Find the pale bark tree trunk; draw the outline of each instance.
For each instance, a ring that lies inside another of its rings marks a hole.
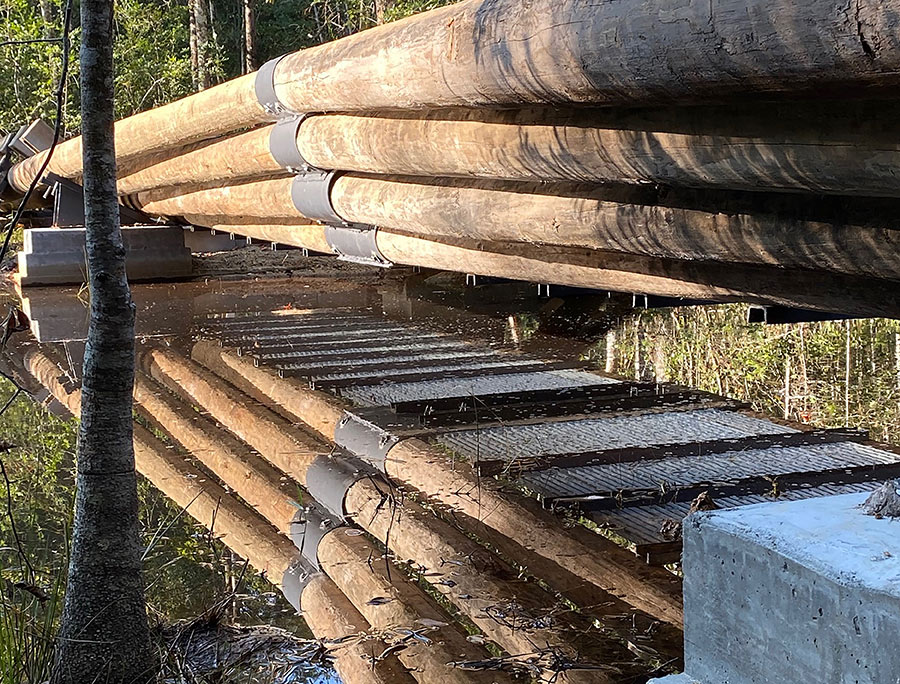
[[[212,85],[212,78],[210,60],[211,38],[209,6],[206,0],[192,0],[191,4],[194,24],[196,28],[197,64],[198,85],[200,90],[206,89]]]
[[[376,24],[383,24],[385,21],[386,12],[390,10],[395,4],[395,0],[375,0],[375,4]]]
[[[243,73],[252,73],[256,68],[256,20],[253,0],[242,0],[243,12],[243,25],[244,29],[243,54],[244,60],[243,69]]]
[[[78,439],[75,515],[67,586],[53,674],[53,684],[86,684],[94,682],[132,684],[156,680],[156,658],[151,646],[143,594],[136,477],[132,438],[132,389],[134,374],[134,309],[125,273],[125,252],[119,222],[113,125],[113,0],[82,0],[81,91],[86,240],[91,304],[91,317],[84,359],[80,429]]]
[[[200,63],[199,58],[199,53],[198,30],[196,18],[196,8],[197,0],[188,0],[189,20],[189,36],[190,56],[192,83],[194,91],[201,90],[201,79],[199,67]]]

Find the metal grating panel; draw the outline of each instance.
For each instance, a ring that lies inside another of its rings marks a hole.
[[[421,400],[468,394],[472,395],[529,390],[564,388],[587,385],[615,383],[617,381],[584,371],[574,370],[560,370],[500,375],[487,375],[468,378],[435,380],[420,382],[372,386],[361,386],[346,390],[342,394],[353,400],[372,405],[381,405],[402,400]],[[532,361],[524,360],[524,364]]]
[[[844,467],[896,463],[900,458],[895,454],[865,445],[850,442],[800,447],[782,447],[644,462],[549,470],[523,474],[520,481],[544,498],[582,496],[625,489],[659,489],[664,486],[672,488],[704,482],[723,481],[757,475],[773,476],[801,471],[810,472]]]
[[[518,457],[534,458],[543,455],[633,446],[644,446],[684,441],[727,438],[779,432],[796,432],[792,429],[735,412],[712,409],[701,409],[688,412],[667,412],[520,426],[504,426],[457,432],[441,437],[440,441],[461,454],[471,458],[512,460]]]

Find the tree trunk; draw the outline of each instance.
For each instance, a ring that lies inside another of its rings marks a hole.
[[[82,35],[81,58],[81,82],[86,243],[91,301],[91,315],[84,361],[81,414],[78,442],[75,513],[68,579],[53,676],[54,684],[154,682],[157,664],[150,642],[144,602],[132,422],[132,388],[134,373],[134,309],[125,273],[125,250],[119,225],[113,121],[113,4],[111,0],[83,0],[81,6]]]
[[[200,90],[201,81],[199,67],[199,49],[198,30],[196,18],[195,6],[197,0],[188,0],[189,20],[189,35],[190,57],[192,84],[194,92]]]
[[[193,0],[192,5],[193,20],[196,27],[196,39],[198,64],[197,69],[199,90],[204,90],[212,85],[211,72],[209,60],[211,43],[210,19],[206,0]]]
[[[376,24],[383,24],[385,21],[386,12],[392,8],[395,4],[395,0],[375,0],[375,6]]]
[[[253,0],[242,0],[244,37],[243,44],[243,73],[249,73],[255,71],[256,67],[256,21]]]

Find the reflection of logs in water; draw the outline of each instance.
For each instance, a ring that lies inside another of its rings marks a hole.
[[[566,572],[542,574],[542,579],[564,593],[573,575],[624,599],[651,615],[677,625],[681,625],[682,613],[679,581],[667,571],[638,562],[631,553],[587,530],[563,528],[557,518],[522,499],[514,499],[492,487],[488,480],[479,480],[461,463],[448,464],[446,457],[419,439],[401,441],[390,453],[385,465],[391,478],[407,484],[465,515],[462,522],[471,521],[470,532],[477,534],[486,526],[526,550],[521,557],[534,554],[545,559],[551,566],[562,567]],[[252,362],[209,342],[201,341],[194,345],[193,357],[242,388],[260,393],[330,441],[346,406],[332,395],[310,389],[293,380],[280,378],[272,370],[254,366]],[[467,495],[477,490],[478,498]]]
[[[466,641],[443,610],[431,604],[428,598],[397,569],[392,573],[389,581],[377,567],[381,554],[367,538],[347,536],[348,528],[338,528],[325,536],[319,547],[319,555],[324,569],[376,629],[392,633],[392,639],[403,643],[397,656],[427,682],[439,677],[450,682],[479,681],[483,675],[466,675],[461,671],[446,667],[448,662],[457,660],[474,661],[483,659],[487,654],[481,648]],[[300,490],[284,474],[237,442],[233,437],[151,380],[138,374],[135,384],[135,396],[141,411],[199,459],[226,484],[282,531],[290,534],[295,515],[302,509]],[[351,544],[358,554],[357,562],[341,561],[326,562],[322,555],[325,549],[342,549],[345,544]],[[373,598],[384,597],[389,590],[397,593],[388,604],[371,603]],[[395,630],[421,630],[422,637],[405,635]],[[485,681],[501,681],[496,676],[484,674]],[[301,499],[308,504],[311,500],[304,492]],[[375,579],[376,575],[385,580],[379,583]]]
[[[247,507],[142,426],[134,424],[135,459],[137,470],[230,548],[278,585],[298,556],[293,544],[269,525],[267,521]],[[414,681],[396,659],[390,656],[374,664],[370,659],[371,652],[383,653],[387,646],[378,639],[355,638],[370,631],[370,626],[327,577],[319,576],[304,589],[301,600],[306,622],[317,637],[328,640],[350,639],[334,646],[335,667],[346,684],[403,684]],[[59,381],[62,372],[53,360],[40,351],[30,351],[25,359],[30,373],[76,416],[80,414],[80,390],[68,391]]]
[[[626,662],[632,659],[618,643],[591,642],[590,623],[570,614],[550,620],[543,619],[558,609],[554,598],[533,584],[520,582],[515,571],[458,531],[417,507],[406,504],[394,511],[389,493],[367,478],[358,481],[351,486],[344,500],[345,506],[354,521],[387,545],[389,549],[404,560],[410,560],[436,579],[430,581],[456,608],[510,654],[530,653],[542,649],[553,649],[574,659],[580,654],[586,662]],[[190,399],[252,446],[264,457],[285,467],[287,474],[300,481],[305,480],[308,452],[327,450],[326,445],[299,431],[283,418],[261,406],[197,364],[167,350],[149,349],[142,356],[141,364],[152,376],[175,391],[189,395]],[[531,619],[516,621],[499,620],[489,612],[490,607],[521,605]],[[608,673],[600,671],[572,671],[568,676],[571,681],[609,681]],[[292,459],[286,445],[271,435],[296,440],[301,457]],[[246,407],[253,406],[252,416]]]

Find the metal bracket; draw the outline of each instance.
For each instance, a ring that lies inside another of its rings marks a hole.
[[[297,144],[297,135],[299,127],[310,114],[305,113],[279,120],[272,129],[269,138],[269,151],[275,161],[292,173],[300,174],[318,170],[307,162],[300,153]]]
[[[387,455],[391,448],[399,442],[400,438],[388,432],[376,425],[346,411],[334,430],[334,442],[378,470],[384,473]]]
[[[344,500],[347,492],[353,484],[361,479],[377,474],[369,464],[354,458],[349,458],[319,454],[307,470],[306,479],[306,489],[319,505],[336,518],[342,520],[347,517],[344,505]]]
[[[294,113],[281,102],[276,93],[274,79],[275,71],[283,56],[267,61],[258,71],[255,80],[254,87],[257,100],[267,113],[275,120],[294,115]]]
[[[339,226],[327,225],[324,230],[326,241],[340,260],[366,265],[390,268],[394,264],[379,251],[377,244],[377,227],[358,224]]]
[[[84,210],[84,190],[80,184],[52,173],[47,173],[41,182],[49,188],[49,193],[53,198],[53,227],[82,227],[85,221]],[[150,225],[154,222],[144,213],[133,208],[120,204],[119,208],[120,216],[121,225]]]
[[[37,119],[27,126],[22,126],[16,134],[9,141],[9,148],[15,150],[27,158],[52,147],[55,129],[41,119]]]
[[[297,612],[301,612],[301,597],[304,590],[309,583],[316,577],[322,573],[319,570],[309,565],[308,561],[300,555],[284,572],[281,582],[281,589],[285,598]]]
[[[313,506],[298,511],[290,525],[290,537],[295,546],[300,552],[301,557],[314,572],[320,570],[318,559],[318,550],[319,544],[326,534],[335,529],[342,526],[342,523],[323,511]]]
[[[331,189],[338,174],[333,171],[312,171],[295,176],[290,193],[296,209],[306,218],[330,224],[344,224],[343,219],[335,213],[330,199]]]

